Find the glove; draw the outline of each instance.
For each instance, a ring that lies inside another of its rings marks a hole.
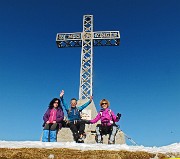
[[[84,123],[87,124],[91,124],[90,121],[91,120],[84,120]]]
[[[121,116],[120,112],[119,114],[118,112],[116,118],[119,120]]]

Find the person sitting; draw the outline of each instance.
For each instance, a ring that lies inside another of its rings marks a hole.
[[[70,102],[70,106],[67,105],[63,97],[64,95],[64,91],[63,89],[60,93],[60,98],[64,107],[67,112],[68,120],[67,118],[67,123],[70,128],[70,129],[72,132],[74,140],[75,141],[78,143],[82,143],[84,142],[85,134],[84,129],[85,131],[85,125],[84,121],[81,120],[80,112],[89,105],[92,101],[92,96],[91,96],[89,101],[82,105],[77,107],[77,100],[74,98],[72,98]]]
[[[92,124],[96,123],[100,120],[101,120],[101,124],[98,124],[96,127],[96,142],[99,143],[103,143],[103,140],[102,136],[105,135],[109,134],[108,143],[109,144],[114,144],[115,142],[115,137],[118,130],[118,128],[115,122],[118,122],[121,116],[122,115],[118,113],[116,116],[114,113],[110,108],[109,110],[110,103],[107,99],[103,99],[100,101],[100,105],[102,109],[99,111],[97,115],[94,119],[85,121],[86,124]]]
[[[43,124],[44,130],[43,128],[42,142],[56,142],[57,140],[57,135],[59,128],[60,130],[62,126],[61,122],[62,122],[64,118],[64,114],[61,106],[60,100],[58,98],[55,98],[49,103],[49,107],[45,113],[43,117],[44,122]]]

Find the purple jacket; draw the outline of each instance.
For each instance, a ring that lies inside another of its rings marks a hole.
[[[64,118],[64,114],[62,110],[63,109],[58,108],[56,114],[56,122],[58,123],[59,127],[60,130],[62,127],[61,121],[62,122]],[[50,114],[50,113],[52,109],[49,109],[49,107],[43,117],[44,122],[43,127],[44,127],[46,122],[49,120]]]
[[[100,120],[101,120],[101,124],[104,125],[110,126],[111,125],[114,123],[119,121],[119,119],[117,119],[115,114],[110,110],[112,109],[107,108],[105,109],[101,109],[100,111],[94,119],[90,120],[90,123],[94,124],[95,123],[99,121]]]

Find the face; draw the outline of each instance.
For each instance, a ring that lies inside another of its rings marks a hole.
[[[53,107],[56,108],[57,108],[59,103],[57,99],[53,104]]]
[[[71,100],[71,107],[76,107],[77,103],[77,101],[75,100]]]
[[[106,109],[108,106],[108,102],[106,101],[104,101],[101,103],[101,107],[104,109]]]

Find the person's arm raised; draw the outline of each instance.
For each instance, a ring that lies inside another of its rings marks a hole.
[[[63,89],[60,93],[60,99],[62,102],[63,106],[67,112],[69,109],[69,108],[63,97],[64,95],[64,91]]]
[[[93,97],[91,96],[90,96],[90,100],[84,104],[78,107],[78,108],[80,111],[87,107],[92,101]]]

